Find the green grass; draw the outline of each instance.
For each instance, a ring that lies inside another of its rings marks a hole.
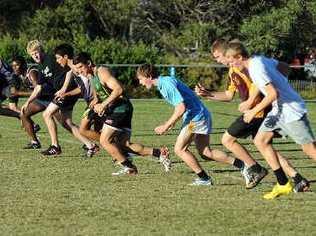
[[[59,135],[64,154],[56,158],[46,158],[41,156],[38,151],[21,149],[28,141],[17,120],[0,116],[0,163],[1,167],[0,180],[0,235],[171,235],[316,235],[316,198],[314,193],[294,194],[271,201],[267,201],[262,198],[264,192],[271,190],[276,178],[270,173],[258,187],[252,190],[246,190],[239,172],[226,165],[201,160],[203,166],[215,179],[215,187],[193,187],[188,185],[195,176],[178,158],[172,155],[173,165],[172,173],[164,173],[160,164],[149,158],[137,158],[135,162],[139,170],[139,175],[135,177],[112,177],[111,173],[116,169],[111,163],[109,155],[103,151],[90,160],[83,160],[81,145],[60,127]],[[138,100],[133,102],[135,109],[133,123],[133,141],[152,146],[167,145],[171,150],[178,133],[179,126],[168,135],[160,137],[154,135],[153,128],[165,120],[172,113],[172,108],[160,100]],[[220,138],[223,132],[238,114],[236,103],[217,103],[205,102],[213,114],[214,133],[211,137],[212,147],[222,149]],[[316,164],[305,156],[292,140],[276,140],[277,146],[291,161],[303,175],[315,182],[316,176]],[[40,115],[34,119],[41,124],[40,138],[45,148],[49,143],[49,138]],[[316,132],[316,113],[315,104],[309,103],[308,107],[313,128]],[[266,166],[267,165],[248,139],[244,141],[259,162]],[[85,103],[78,103],[74,113],[75,119],[78,123]],[[312,190],[316,191],[315,183],[312,183]]]

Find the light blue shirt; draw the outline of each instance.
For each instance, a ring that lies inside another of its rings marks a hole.
[[[250,59],[248,71],[251,78],[253,82],[261,92],[265,95],[267,94],[265,87],[270,82],[277,91],[278,95],[277,100],[272,103],[272,109],[269,115],[275,115],[277,116],[286,123],[292,122],[300,119],[307,112],[304,101],[296,91],[292,87],[289,83],[287,78],[277,69],[278,61],[274,59],[269,58],[262,56],[256,56]]]
[[[210,118],[210,113],[200,100],[189,87],[188,87],[183,83],[174,77],[168,76],[159,76],[158,78],[157,87],[159,91],[166,101],[172,105],[175,106],[183,102],[185,105],[186,110],[183,116],[183,125],[187,124],[191,121],[198,121]]]

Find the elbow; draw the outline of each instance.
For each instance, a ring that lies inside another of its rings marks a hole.
[[[180,105],[178,111],[180,115],[181,113],[181,117],[185,112],[186,108],[184,103],[180,103],[182,104]]]
[[[274,91],[270,93],[269,96],[270,100],[273,101],[277,100],[278,96],[278,95],[277,91]]]
[[[123,88],[122,87],[118,87],[116,90],[116,92],[117,96],[121,96],[123,93]]]

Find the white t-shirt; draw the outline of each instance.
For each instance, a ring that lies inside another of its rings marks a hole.
[[[261,92],[265,95],[267,95],[265,88],[267,84],[271,83],[278,93],[277,100],[272,103],[272,111],[267,115],[275,115],[277,116],[286,123],[298,120],[307,112],[304,101],[297,92],[293,89],[289,83],[287,78],[277,69],[278,61],[274,59],[269,58],[262,56],[256,56],[250,59],[248,71],[250,76],[254,83]]]

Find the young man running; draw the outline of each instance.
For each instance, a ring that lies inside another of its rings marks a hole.
[[[170,171],[171,163],[168,150],[165,148],[158,149],[154,148],[147,148],[140,144],[133,143],[130,141],[131,135],[131,124],[133,111],[133,107],[130,101],[124,93],[123,87],[120,83],[111,73],[106,67],[96,67],[93,63],[89,54],[83,52],[74,57],[73,63],[80,75],[89,79],[93,86],[97,99],[97,103],[90,104],[93,108],[89,117],[98,116],[103,120],[103,126],[99,140],[102,146],[111,156],[115,160],[122,166],[122,170],[112,174],[115,175],[128,174],[133,175],[138,173],[137,169],[127,157],[127,152],[131,152],[143,156],[152,155],[161,161],[166,171]],[[95,137],[97,138],[97,133]]]
[[[267,112],[263,110],[264,111],[259,112],[250,123],[246,123],[243,119],[243,114],[235,120],[226,131],[222,138],[222,144],[236,156],[242,160],[247,167],[246,170],[250,180],[246,184],[246,188],[253,188],[267,173],[267,171],[257,163],[246,149],[238,141],[238,139],[250,137],[254,138]],[[262,100],[262,95],[257,93],[257,90],[250,79],[246,68],[240,69],[236,67],[229,67],[229,82],[226,91],[222,92],[211,92],[206,90],[203,86],[199,85],[196,88],[197,94],[211,100],[222,101],[231,101],[235,93],[238,92],[242,102],[239,106],[239,110],[242,112],[253,107]],[[295,192],[309,191],[309,182],[295,170],[286,159],[282,157],[280,153],[277,153],[282,167],[288,176],[292,177],[295,184]],[[214,42],[211,49],[214,59],[219,63],[221,63],[227,66],[227,61],[224,55],[227,48],[227,40],[219,39]]]
[[[20,81],[18,77],[14,75],[14,73],[12,69],[8,64],[1,60],[0,61],[0,115],[11,117],[14,117],[18,119],[20,118],[20,114],[18,109],[17,108],[18,97],[14,94],[12,93],[16,93],[20,84]],[[8,98],[9,102],[8,106],[6,106],[2,104]]]
[[[87,147],[86,154],[87,157],[91,157],[99,150],[98,146],[91,142],[87,138],[80,134],[78,126],[73,123],[72,118],[72,114],[73,108],[79,97],[81,93],[80,89],[75,81],[81,79],[77,77],[73,63],[74,50],[72,46],[68,44],[62,44],[57,46],[54,51],[57,63],[63,68],[68,67],[70,69],[65,76],[64,82],[61,88],[55,93],[55,99],[51,102],[43,113],[43,117],[48,129],[51,139],[51,146],[46,150],[41,153],[47,155],[57,155],[61,153],[61,148],[58,141],[57,130],[56,123],[54,119],[54,114],[59,112],[62,118],[62,122],[73,135]]]
[[[249,124],[254,118],[257,113],[272,105],[272,109],[267,115],[261,125],[255,138],[254,142],[259,151],[264,157],[274,172],[277,179],[277,183],[274,187],[271,192],[264,195],[264,199],[273,199],[281,195],[286,195],[292,192],[293,187],[282,169],[277,153],[273,148],[271,141],[275,132],[279,132],[286,135],[290,136],[296,143],[300,144],[304,152],[310,157],[316,160],[316,150],[315,139],[307,118],[307,110],[304,101],[290,85],[287,79],[278,69],[279,62],[277,60],[259,56],[250,57],[244,46],[239,42],[228,43],[227,50],[225,54],[231,66],[237,67],[241,69],[246,68],[249,72],[250,77],[256,87],[264,94],[264,98],[256,105],[250,109],[244,112],[244,121]]]
[[[176,155],[180,157],[196,174],[199,177],[194,181],[192,185],[212,185],[211,177],[203,170],[196,158],[189,149],[189,145],[194,141],[199,154],[204,159],[209,160],[213,160],[227,164],[231,164],[240,169],[244,168],[244,162],[229,156],[225,153],[219,150],[211,149],[209,146],[209,136],[211,132],[212,123],[210,113],[190,88],[172,76],[160,76],[154,66],[148,64],[144,64],[137,69],[137,77],[141,85],[145,86],[147,89],[151,89],[155,85],[166,101],[175,107],[174,112],[170,118],[163,124],[155,128],[155,134],[162,135],[171,130],[178,120],[182,117],[183,121],[182,127],[174,148]]]
[[[56,87],[63,81],[66,71],[57,64],[53,57],[46,54],[41,43],[37,40],[32,40],[27,45],[27,51],[28,53],[36,63],[36,70],[33,68],[32,70],[37,78],[35,80],[31,78],[32,82],[38,85],[42,85],[34,87],[33,95],[27,100],[35,101],[31,103],[29,102],[25,103],[23,108],[27,108],[28,109],[23,111],[23,115],[21,116],[22,122],[28,127],[25,127],[26,131],[31,138],[31,142],[27,147],[37,149],[41,147],[40,143],[37,137],[35,136],[34,129],[29,128],[34,124],[30,117],[46,109],[48,105],[52,100],[53,96],[56,91]],[[54,116],[66,129],[71,130],[62,121],[62,117],[57,112]],[[37,84],[36,80],[40,80],[39,81],[44,84]],[[38,95],[40,95],[41,99],[36,99]]]

